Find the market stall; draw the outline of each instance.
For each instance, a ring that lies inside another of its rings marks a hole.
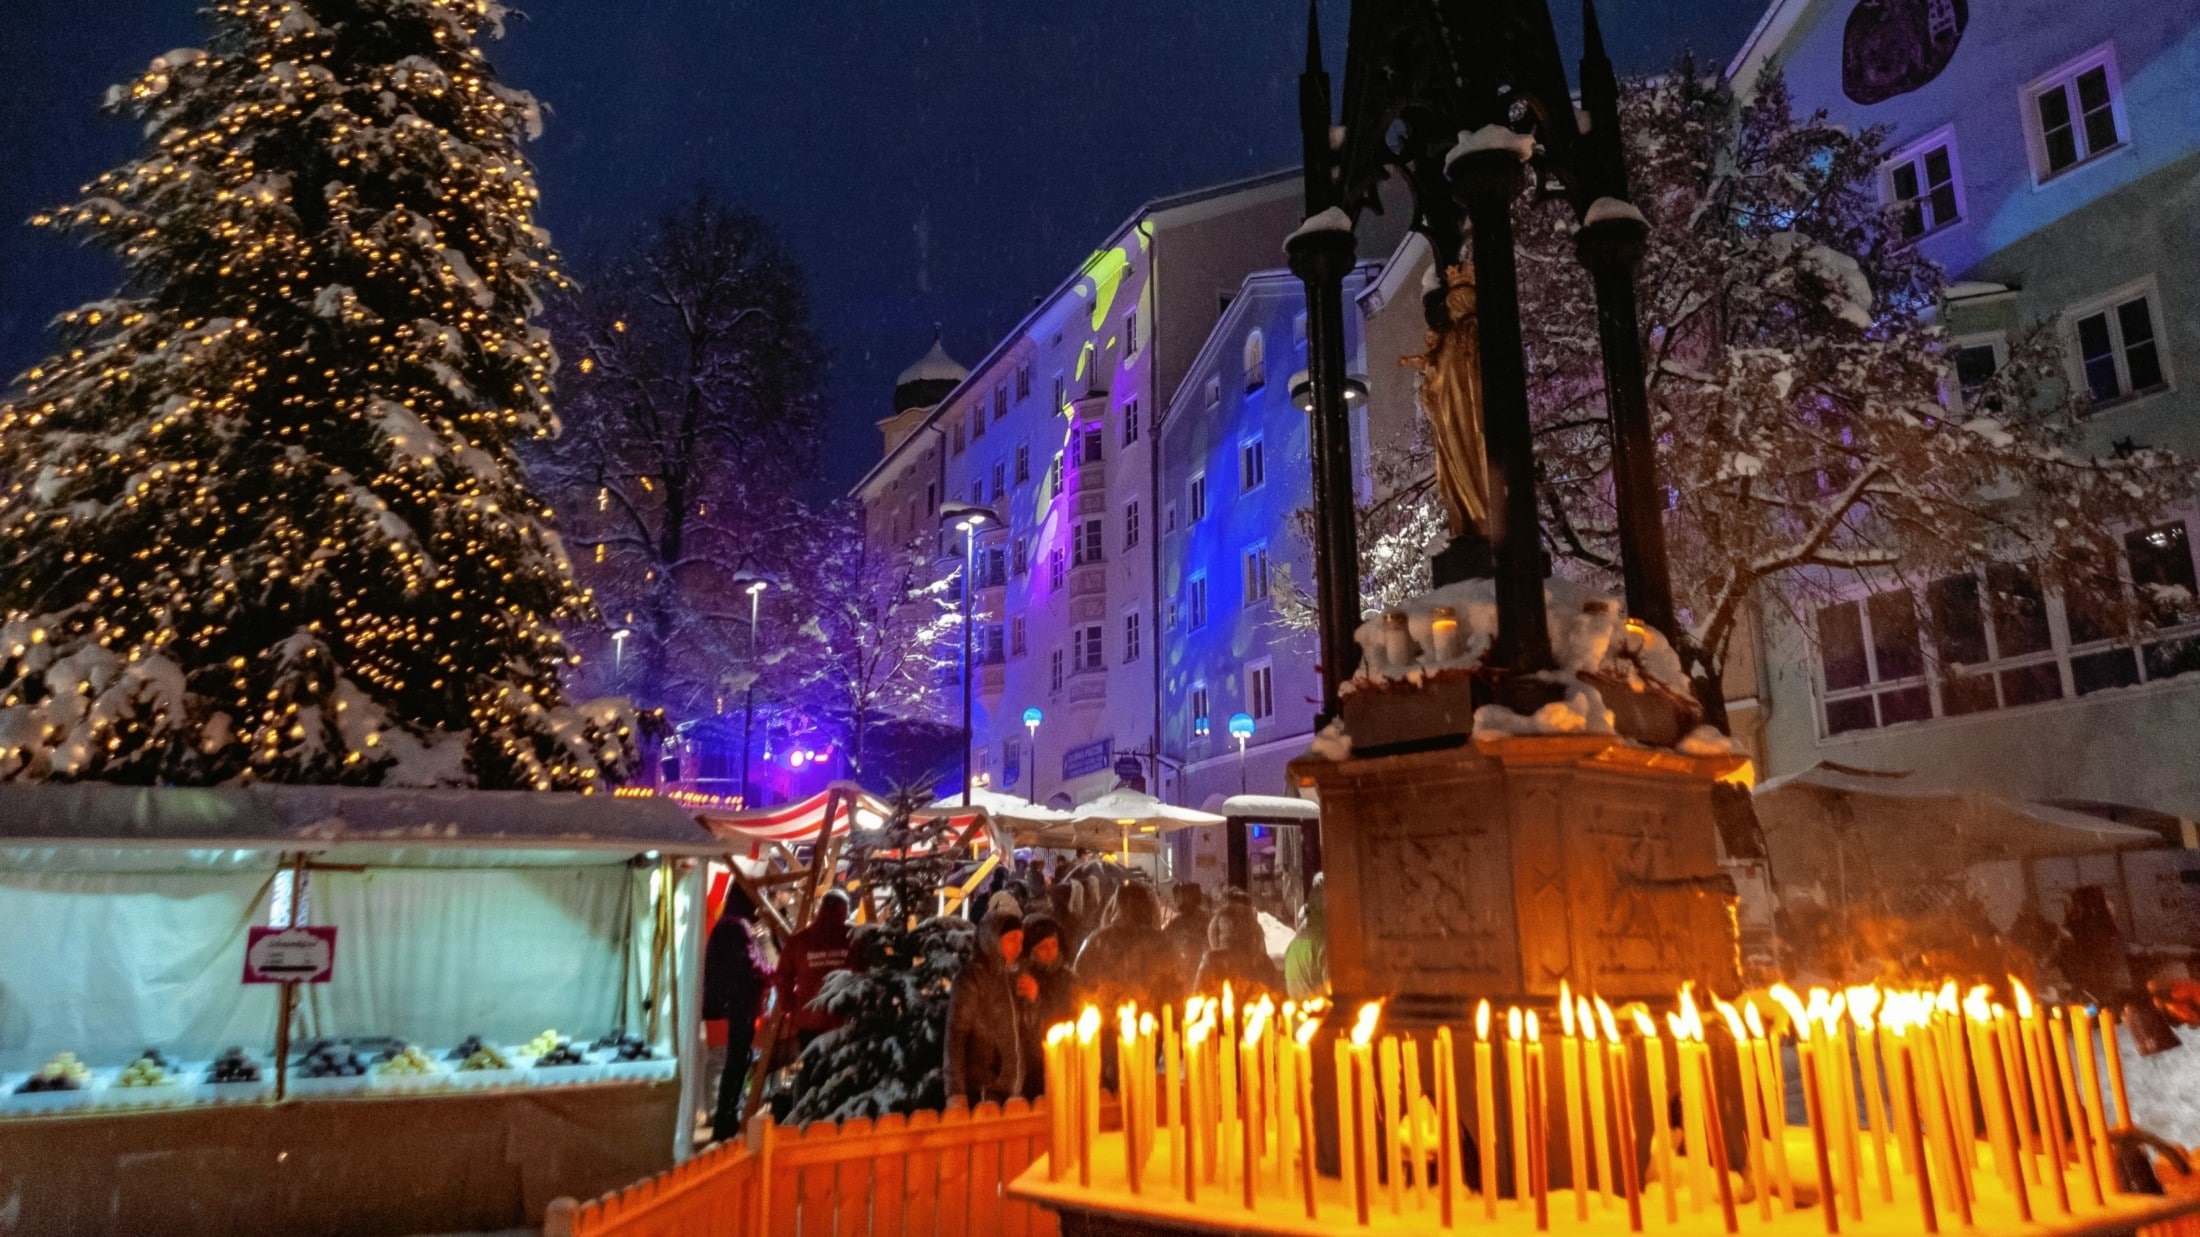
[[[432,1231],[531,1223],[551,1197],[663,1167],[684,1152],[694,1103],[703,859],[727,849],[672,803],[575,795],[282,786],[206,789],[19,784],[0,786],[0,987],[0,1196],[16,1200],[32,1231],[114,1231],[123,1216],[163,1214],[162,1231],[311,1231],[342,1215],[346,1231]]]

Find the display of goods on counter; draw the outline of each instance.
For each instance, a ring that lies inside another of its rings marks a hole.
[[[407,1045],[379,1064],[379,1073],[395,1076],[413,1076],[426,1075],[435,1072],[435,1062],[418,1046]]]
[[[458,1067],[462,1071],[506,1070],[513,1068],[511,1061],[501,1052],[493,1047],[480,1044],[478,1039],[473,1039],[475,1046]]]
[[[218,1084],[239,1083],[253,1083],[261,1080],[261,1069],[257,1062],[247,1056],[241,1047],[233,1046],[226,1049],[212,1063],[206,1076],[206,1082]]]
[[[337,1043],[322,1042],[308,1052],[302,1060],[304,1077],[311,1078],[358,1077],[367,1074],[368,1063],[361,1054]]]
[[[157,1048],[148,1048],[142,1055],[125,1067],[118,1076],[114,1085],[118,1087],[131,1088],[172,1085],[177,1081],[172,1066],[162,1055]]]
[[[528,1042],[521,1050],[522,1055],[540,1056],[549,1053],[566,1041],[556,1029],[547,1029]]]
[[[581,1050],[568,1041],[559,1043],[548,1051],[540,1054],[534,1064],[538,1067],[573,1066],[585,1064],[586,1060]]]
[[[486,1043],[480,1035],[472,1033],[446,1054],[446,1059],[456,1061],[464,1061],[484,1049]]]
[[[612,1059],[617,1062],[649,1061],[657,1058],[645,1039],[638,1035],[619,1031],[615,1031],[596,1042],[593,1047],[598,1050],[611,1050],[614,1054]]]
[[[71,1052],[64,1051],[58,1054],[16,1088],[18,1094],[82,1090],[89,1084],[90,1070]]]

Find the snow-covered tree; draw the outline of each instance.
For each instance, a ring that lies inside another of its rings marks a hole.
[[[1363,613],[1387,610],[1428,591],[1432,583],[1430,556],[1440,549],[1449,535],[1440,495],[1436,491],[1434,452],[1424,428],[1412,443],[1400,448],[1377,445],[1368,452],[1371,477],[1370,498],[1354,505],[1360,564],[1360,600]],[[1319,619],[1310,586],[1301,584],[1289,563],[1273,567],[1271,587],[1276,622],[1288,629],[1315,631]],[[1293,512],[1293,535],[1303,546],[1312,547],[1315,531],[1311,507]]]
[[[944,572],[917,546],[887,549],[869,541],[853,512],[841,509],[821,521],[823,529],[797,576],[798,604],[808,616],[796,662],[806,682],[805,697],[847,735],[852,773],[863,775],[871,728],[886,718],[943,722],[949,715],[948,677],[960,666],[961,619],[951,571]]]
[[[127,274],[120,293],[61,316],[61,351],[23,375],[0,417],[0,777],[209,783],[252,779],[590,788],[619,775],[635,754],[633,722],[623,701],[569,707],[559,679],[571,658],[558,626],[586,612],[547,508],[523,485],[515,444],[556,430],[549,402],[555,353],[531,320],[541,288],[559,279],[521,143],[539,124],[534,99],[499,83],[476,39],[497,30],[502,12],[487,0],[222,0],[209,6],[209,46],[170,52],[108,97],[111,110],[144,122],[144,154],[99,177],[77,202],[33,219],[115,253]]]
[[[752,676],[777,677],[749,658],[751,607],[734,580],[744,570],[786,577],[812,520],[799,495],[817,477],[822,352],[811,334],[803,275],[765,220],[700,193],[650,224],[628,249],[581,279],[582,289],[553,309],[550,325],[566,364],[558,399],[565,432],[538,453],[535,473],[577,558],[576,572],[605,621],[569,635],[590,654],[583,681],[683,719],[705,715]],[[775,594],[759,610],[762,649],[783,648],[794,635],[788,609]],[[630,633],[616,649],[610,635],[616,629]]]

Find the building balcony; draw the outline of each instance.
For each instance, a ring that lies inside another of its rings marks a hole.
[[[1106,676],[1103,669],[1074,671],[1067,679],[1061,693],[1062,702],[1069,707],[1096,706],[1104,703],[1106,698]]]
[[[1069,595],[1073,598],[1084,597],[1104,597],[1107,591],[1105,563],[1101,560],[1075,564],[1069,569],[1068,584]]]

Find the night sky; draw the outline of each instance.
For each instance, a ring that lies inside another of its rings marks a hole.
[[[543,220],[572,265],[617,245],[636,223],[703,182],[774,220],[810,274],[816,327],[834,362],[829,392],[837,440],[827,453],[828,483],[841,488],[874,462],[893,375],[928,347],[932,322],[943,324],[950,354],[970,365],[1143,199],[1296,163],[1295,83],[1303,57],[1304,8],[1295,0],[526,0],[492,55],[505,81],[534,92],[549,108],[545,138],[533,147],[544,195]],[[138,127],[97,110],[105,86],[131,78],[153,55],[205,39],[193,0],[7,0],[7,74],[0,74],[0,369],[11,377],[46,353],[45,323],[60,310],[114,289],[113,264],[20,222],[138,149]],[[1686,47],[1722,65],[1761,13],[1761,0],[1608,0],[1599,10],[1621,71],[1662,70]],[[1332,71],[1339,69],[1346,4],[1332,0],[1323,13]],[[1556,0],[1562,42],[1576,46],[1579,10]]]

